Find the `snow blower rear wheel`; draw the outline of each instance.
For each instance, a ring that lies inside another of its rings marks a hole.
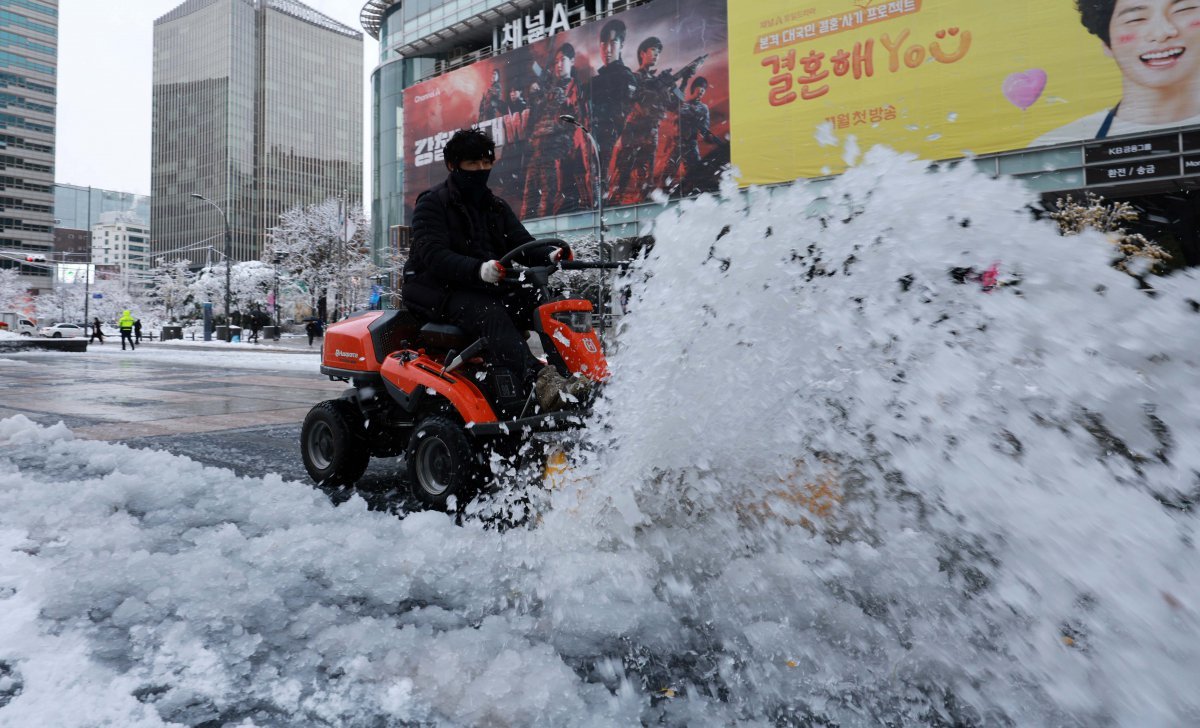
[[[351,485],[360,479],[369,462],[369,447],[355,408],[350,403],[338,400],[327,400],[313,407],[305,418],[301,433],[301,446],[303,462],[309,475],[320,485],[337,487]]]
[[[423,420],[415,427],[410,440],[406,456],[408,475],[414,497],[431,509],[445,510],[450,499],[455,498],[459,506],[463,505],[473,493],[477,484],[478,458],[462,425],[440,415],[433,415]]]

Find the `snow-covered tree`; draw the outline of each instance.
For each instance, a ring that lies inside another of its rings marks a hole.
[[[28,288],[19,281],[19,275],[16,269],[0,269],[0,311],[22,310],[29,303]]]
[[[146,312],[139,297],[125,287],[122,280],[106,278],[103,273],[98,273],[90,288],[89,316],[99,318],[102,322],[115,323],[124,310],[130,310],[136,318],[141,318]]]
[[[84,301],[87,294],[82,281],[76,284],[57,284],[52,291],[43,293],[33,299],[34,307],[34,315],[40,324],[48,324],[56,322],[81,322],[84,318]]]
[[[360,205],[351,205],[346,209],[343,202],[334,197],[319,203],[291,208],[280,216],[279,225],[272,229],[262,260],[270,266],[278,262],[280,274],[308,292],[311,307],[316,310],[324,298],[339,302],[342,314],[366,303],[371,285],[381,272],[371,259],[368,237],[369,225]]]
[[[235,262],[229,271],[231,304],[233,312],[244,313],[253,310],[267,311],[268,296],[274,285],[275,271],[273,267],[258,261]],[[212,301],[216,313],[223,314],[226,278],[226,266],[221,263],[203,268],[189,287],[192,296],[198,301]]]
[[[189,269],[191,262],[186,259],[179,259],[164,264],[157,269],[153,278],[153,286],[147,296],[147,303],[155,307],[158,314],[165,321],[175,320],[183,311],[188,299],[191,295],[190,286],[193,277]]]

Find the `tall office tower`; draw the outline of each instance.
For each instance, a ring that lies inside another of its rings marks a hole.
[[[269,229],[278,224],[278,215],[291,207],[346,194],[351,203],[362,203],[362,35],[293,0],[188,0],[154,22],[151,249],[154,254],[200,261],[208,252],[223,253],[223,212],[232,232],[234,260],[251,260],[260,257]],[[192,197],[198,193],[213,204]]]
[[[58,0],[0,0],[0,168],[0,269],[17,269],[20,275],[19,281],[33,293],[52,288],[51,265],[25,265],[27,257],[45,259],[53,244],[53,219]]]

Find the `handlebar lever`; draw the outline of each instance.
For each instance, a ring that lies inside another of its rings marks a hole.
[[[488,342],[486,337],[481,337],[470,345],[460,353],[455,356],[452,352],[448,362],[444,366],[441,373],[444,374],[451,372],[458,368],[464,363],[473,357],[486,346]]]

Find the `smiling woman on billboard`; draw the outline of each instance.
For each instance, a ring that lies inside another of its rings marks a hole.
[[[1163,128],[1200,124],[1200,0],[1075,0],[1083,25],[1103,42],[1105,54],[1112,58],[1121,73],[1122,96],[1112,108],[1082,118],[1039,137],[1033,144],[1046,144],[1087,139],[1099,139]]]

